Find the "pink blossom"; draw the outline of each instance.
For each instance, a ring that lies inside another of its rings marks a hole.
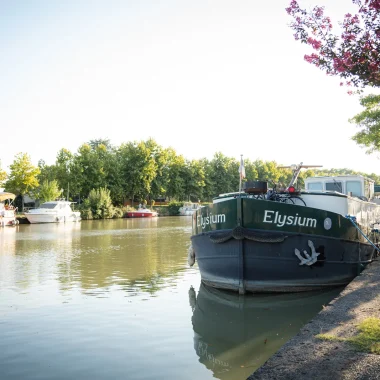
[[[308,62],[319,67],[329,75],[334,75],[353,80],[340,82],[340,85],[355,86],[355,87],[371,85],[380,87],[380,0],[351,0],[358,8],[357,14],[345,13],[342,24],[343,31],[341,35],[333,33],[331,19],[324,15],[324,7],[316,6],[310,11],[300,8],[296,0],[289,0],[290,6],[286,9],[293,19],[291,27],[295,33],[293,37],[312,47],[318,54],[305,55],[304,59]]]
[[[307,41],[307,43],[311,45],[314,49],[319,50],[321,46],[321,42],[314,39],[310,37],[309,37]]]
[[[314,8],[315,14],[315,15],[318,19],[319,18],[323,16],[323,7],[316,7]]]
[[[319,66],[319,61],[320,57],[316,54],[312,53],[314,54],[309,55],[305,55],[304,58],[304,60],[310,63],[312,63],[318,66]]]

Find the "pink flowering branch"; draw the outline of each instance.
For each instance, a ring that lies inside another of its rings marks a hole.
[[[348,13],[344,16],[343,21],[340,25],[342,30],[341,35],[333,34],[333,26],[329,17],[325,16],[323,7],[315,6],[310,12],[300,8],[296,0],[292,0],[286,11],[293,19],[290,25],[294,32],[294,38],[312,47],[315,52],[309,55],[305,54],[304,59],[324,71],[329,75],[339,76],[345,80],[346,84],[361,88],[367,86],[380,86],[380,0],[352,0],[354,4],[358,6],[358,14],[352,15]]]

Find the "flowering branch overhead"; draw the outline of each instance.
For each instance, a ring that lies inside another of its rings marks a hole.
[[[292,0],[286,11],[293,19],[290,25],[294,32],[295,39],[311,46],[316,51],[309,55],[305,55],[304,59],[324,71],[329,75],[338,76],[344,79],[345,85],[361,88],[367,86],[380,87],[380,0],[352,0],[354,4],[358,6],[358,14],[352,15],[347,12],[341,25],[342,31],[340,36],[332,32],[333,26],[329,17],[324,15],[324,7],[316,6],[309,12],[300,8],[296,0]]]

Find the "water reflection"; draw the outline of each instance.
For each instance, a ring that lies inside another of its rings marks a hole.
[[[300,327],[315,316],[325,305],[339,294],[341,289],[334,289],[317,292],[290,294],[249,295],[241,296],[237,294],[219,290],[201,285],[198,293],[191,287],[189,291],[189,301],[193,312],[192,321],[194,333],[194,347],[200,362],[213,372],[214,376],[219,379],[241,379],[246,378],[258,368],[284,344],[299,331]]]
[[[16,256],[5,264],[5,258],[0,259],[0,265],[7,270],[2,277],[7,286],[22,289],[29,288],[53,279],[61,296],[75,289],[86,295],[101,297],[107,296],[111,289],[123,290],[128,295],[135,295],[143,291],[152,295],[160,289],[171,285],[179,273],[187,270],[186,253],[189,242],[190,224],[184,220],[165,218],[148,218],[144,219],[128,219],[93,221],[83,221],[79,223],[44,224],[22,225],[0,230],[0,242],[1,254]]]
[[[16,247],[15,240],[16,234],[19,229],[19,225],[14,226],[1,228],[0,229],[0,255],[14,255],[16,251]]]
[[[198,289],[200,276],[197,265],[189,269],[187,262],[187,249],[190,244],[191,218],[164,217],[153,220],[145,219],[90,221],[78,223],[39,225],[21,225],[0,231],[0,377],[9,380],[32,378],[55,380],[98,379],[180,379],[184,380],[217,378],[238,380],[245,379],[322,307],[334,295],[326,294],[318,299],[304,294],[300,296],[265,296],[244,297],[201,287],[197,296],[191,285]]]

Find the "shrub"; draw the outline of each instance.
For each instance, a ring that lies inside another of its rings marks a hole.
[[[179,208],[183,206],[183,202],[171,201],[167,207],[169,216],[170,215],[179,215]]]
[[[115,213],[115,209],[112,203],[109,190],[105,188],[101,188],[99,189],[92,189],[89,194],[88,198],[83,202],[81,209],[81,213],[89,219],[91,215],[93,219],[105,219],[113,217]]]
[[[81,217],[84,220],[89,220],[93,219],[93,217],[92,213],[90,209],[80,209]]]
[[[113,218],[122,218],[124,216],[124,212],[123,208],[115,207],[114,210]]]

